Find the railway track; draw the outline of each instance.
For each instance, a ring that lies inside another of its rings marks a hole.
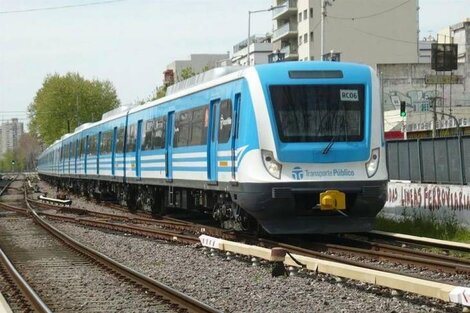
[[[52,218],[72,222],[79,222],[86,225],[116,230],[166,240],[192,244],[198,242],[197,235],[204,234],[229,240],[234,240],[251,243],[257,245],[272,247],[276,246],[283,247],[292,252],[362,267],[394,273],[403,273],[399,268],[395,270],[386,266],[381,266],[380,261],[385,264],[400,264],[407,267],[420,269],[414,274],[409,272],[409,276],[420,277],[419,272],[425,269],[438,273],[462,274],[468,276],[470,272],[470,260],[427,252],[420,250],[400,247],[399,245],[388,244],[350,238],[330,236],[323,242],[307,237],[299,237],[293,240],[284,238],[281,242],[271,238],[262,239],[258,242],[252,237],[235,234],[202,225],[197,225],[184,221],[173,219],[152,219],[148,217],[138,216],[121,213],[100,213],[81,209],[52,207],[45,204],[41,204],[35,203],[45,208],[52,208],[66,212],[70,210],[75,214],[83,214],[78,217],[60,217],[55,214],[49,216],[46,212],[40,213]],[[173,228],[178,231],[159,230],[151,229],[138,225],[133,225],[137,223],[148,224],[164,228]],[[118,208],[122,212],[121,206],[111,205],[112,208]],[[84,215],[91,215],[85,218]]]
[[[30,283],[43,300],[49,306],[51,311],[62,312],[71,312],[79,310],[103,312],[128,311],[185,312],[218,312],[212,308],[110,259],[96,251],[74,240],[47,223],[45,219],[29,208],[33,219],[18,218],[17,213],[26,214],[25,207],[14,207],[16,217],[11,215],[8,219],[0,219],[0,245],[22,274]],[[13,206],[2,203],[3,208],[12,209]]]
[[[338,255],[345,255],[359,257],[367,257],[375,260],[393,262],[416,267],[425,268],[432,270],[454,274],[461,274],[470,275],[470,260],[465,258],[450,256],[443,254],[433,253],[408,247],[403,247],[393,244],[381,243],[357,239],[349,238],[345,236],[327,236],[326,242],[303,240],[296,245],[311,250]]]
[[[337,262],[394,274],[399,274],[417,278],[426,279],[436,282],[450,282],[447,276],[439,276],[438,273],[449,273],[451,281],[452,279],[468,281],[470,270],[468,260],[460,258],[451,257],[434,253],[430,253],[419,250],[400,247],[398,243],[394,245],[362,240],[355,240],[343,238],[339,239],[337,237],[329,242],[325,243],[319,242],[312,242],[312,239],[291,242],[284,240],[281,242],[270,239],[263,239],[258,242],[252,238],[238,237],[237,240],[261,246],[270,247],[283,247],[292,253],[294,253]],[[149,222],[147,218],[140,215],[119,223],[133,223],[133,218],[143,223]],[[179,227],[187,227],[190,223],[179,220],[171,219],[171,224],[173,223]],[[429,278],[427,270],[437,274]],[[396,266],[397,263],[403,266],[401,267]],[[410,270],[403,272],[403,268]],[[112,216],[117,215],[113,212]]]

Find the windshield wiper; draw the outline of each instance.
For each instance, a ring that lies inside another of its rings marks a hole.
[[[336,135],[332,137],[332,138],[326,147],[322,150],[322,154],[327,154],[331,149],[334,143],[336,142],[337,137]]]

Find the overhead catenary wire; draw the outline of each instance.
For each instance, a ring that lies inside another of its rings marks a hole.
[[[14,10],[0,11],[0,14],[6,14],[23,13],[34,12],[43,11],[56,10],[73,8],[89,6],[102,5],[114,3],[118,2],[127,1],[125,0],[106,0],[104,1],[98,1],[79,4],[61,5],[63,6],[46,7],[38,8],[24,9]]]
[[[370,18],[382,15],[394,10],[406,4],[412,0],[406,0],[398,5],[379,12],[373,13],[368,15],[351,17],[342,17],[338,16],[328,15],[329,18],[337,19],[350,20],[356,20]]]

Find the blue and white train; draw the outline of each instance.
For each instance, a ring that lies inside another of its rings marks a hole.
[[[387,172],[383,133],[383,116],[376,73],[369,67],[357,64],[333,62],[285,62],[250,67],[217,69],[176,85],[167,97],[131,109],[104,114],[101,121],[80,126],[71,134],[64,135],[39,156],[38,171],[41,176],[63,187],[94,195],[112,195],[132,209],[146,210],[156,214],[164,214],[168,208],[199,209],[210,214],[226,228],[241,230],[259,226],[269,233],[276,234],[354,232],[370,230],[375,216],[383,207],[386,197]]]

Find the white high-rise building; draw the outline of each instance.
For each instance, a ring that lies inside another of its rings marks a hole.
[[[273,6],[284,6],[273,10],[273,16],[274,30],[272,39],[273,51],[280,50],[284,55],[285,60],[322,60],[322,25],[323,23],[323,55],[339,57],[341,61],[364,63],[374,67],[378,64],[397,63],[418,63],[418,0],[405,1],[401,0],[336,0],[273,0]],[[324,8],[324,22],[322,23],[322,4]]]
[[[0,156],[2,156],[6,151],[15,149],[18,145],[20,137],[23,135],[24,131],[23,123],[19,122],[17,118],[12,118],[11,122],[7,122],[0,125]]]

